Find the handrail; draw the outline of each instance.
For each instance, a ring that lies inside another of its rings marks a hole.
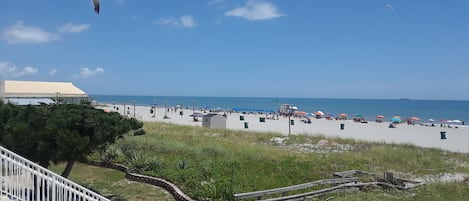
[[[353,182],[357,182],[359,178],[340,178],[338,179],[329,179],[319,180],[307,183],[294,185],[292,186],[278,188],[266,190],[257,191],[253,192],[243,193],[234,194],[235,200],[239,200],[244,199],[255,197],[261,197],[265,195],[276,194],[285,193],[291,191],[303,189],[308,188],[319,185],[330,184],[340,184]]]
[[[74,200],[85,201],[110,201],[110,200],[67,179],[59,175],[28,160],[23,157],[0,146],[0,196],[4,195],[8,197],[12,200],[27,201],[33,200],[62,201]]]

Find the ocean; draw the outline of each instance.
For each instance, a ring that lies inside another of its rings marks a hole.
[[[151,106],[155,104],[159,107],[164,107],[165,103],[169,107],[180,105],[185,108],[192,108],[194,104],[195,109],[206,109],[204,108],[228,110],[235,108],[262,111],[278,111],[279,105],[284,104],[290,104],[299,108],[297,110],[313,113],[317,111],[322,111],[325,113],[330,113],[335,116],[341,113],[347,113],[350,119],[355,114],[361,114],[369,121],[373,121],[377,115],[385,115],[385,120],[389,121],[392,117],[398,115],[403,119],[415,116],[420,118],[422,122],[428,122],[428,119],[433,119],[437,122],[441,120],[459,120],[469,122],[469,101],[443,100],[418,100],[398,99],[394,100],[374,99],[338,99],[316,98],[265,98],[255,97],[251,98],[247,97],[189,97],[167,96],[141,96],[107,95],[92,95],[91,98],[99,103],[114,104],[123,104],[125,102],[130,105],[134,103],[141,106]]]

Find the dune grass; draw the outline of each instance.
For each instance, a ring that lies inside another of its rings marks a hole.
[[[315,180],[330,178],[334,172],[356,169],[372,172],[394,171],[405,177],[417,177],[422,175],[437,174],[445,172],[469,172],[469,167],[466,163],[469,159],[469,154],[455,153],[435,149],[421,148],[410,145],[372,143],[336,138],[326,140],[342,144],[348,144],[359,147],[350,152],[324,153],[301,153],[288,151],[270,141],[274,137],[284,137],[279,134],[271,133],[259,133],[218,129],[212,129],[161,123],[145,123],[146,136],[127,136],[114,146],[122,148],[127,152],[140,153],[157,162],[154,168],[147,169],[142,173],[163,178],[175,183],[190,196],[196,199],[231,200],[232,194],[281,187],[308,182]],[[376,200],[388,199],[381,196],[417,200],[426,200],[419,197],[429,194],[436,197],[440,196],[451,200],[469,196],[469,192],[465,190],[459,191],[455,194],[446,195],[447,188],[459,189],[463,186],[467,187],[466,183],[429,185],[414,192],[417,196],[412,196],[408,193],[395,193],[383,192],[377,189],[369,193],[348,193],[335,195],[337,200],[361,199],[371,197]],[[293,135],[289,137],[286,144],[305,143],[316,143],[325,138],[322,136]],[[113,161],[129,165],[129,161],[124,153]],[[94,155],[95,160],[100,156]]]

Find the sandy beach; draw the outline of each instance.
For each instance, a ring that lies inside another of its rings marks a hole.
[[[457,128],[442,127],[438,124],[434,127],[415,124],[417,125],[398,124],[396,128],[388,128],[389,122],[378,123],[371,121],[367,123],[358,123],[351,120],[331,120],[311,118],[312,124],[303,123],[299,118],[291,118],[295,124],[290,126],[291,134],[301,134],[316,135],[320,134],[329,137],[354,138],[352,139],[390,143],[401,143],[412,144],[423,147],[429,147],[438,148],[451,151],[469,153],[469,126],[460,126]],[[284,117],[280,116],[279,119],[268,119],[264,122],[260,122],[260,117],[266,117],[266,115],[255,114],[227,113],[226,129],[267,132],[276,132],[287,136],[289,132],[289,124],[288,117]],[[154,114],[150,113],[151,106],[136,106],[128,105],[125,112],[128,116],[134,116],[138,119],[147,122],[165,122],[183,125],[198,126],[203,126],[201,121],[195,122],[190,115],[193,113],[192,109],[183,109],[183,116],[180,115],[181,108],[177,112],[171,111],[165,111],[165,108],[157,108]],[[118,110],[113,105],[98,108],[101,108],[124,114],[124,107],[121,105],[115,105]],[[441,139],[440,132],[445,131],[447,139]],[[246,116],[244,121],[240,121],[240,115]],[[248,122],[248,129],[244,128],[244,122]],[[163,119],[165,113],[171,119]],[[344,130],[339,129],[341,124],[344,124]],[[202,112],[197,109],[196,112]]]

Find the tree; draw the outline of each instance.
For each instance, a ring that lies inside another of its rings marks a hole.
[[[96,151],[105,149],[106,146],[113,143],[124,134],[142,127],[144,124],[134,119],[125,119],[117,113],[107,113],[102,110],[96,109],[88,105],[66,104],[35,106],[18,106],[1,104],[0,107],[0,141],[6,147],[47,168],[51,162],[59,162],[63,161],[67,162],[66,167],[61,176],[68,177],[75,162]]]

